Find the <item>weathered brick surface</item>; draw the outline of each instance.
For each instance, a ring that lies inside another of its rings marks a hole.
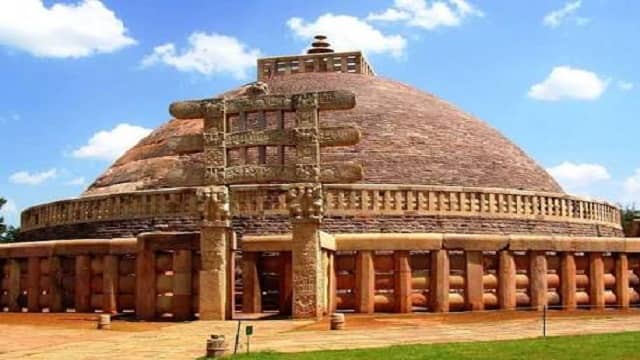
[[[578,236],[623,236],[622,231],[606,226],[589,224],[528,220],[477,218],[420,216],[397,216],[363,217],[339,216],[341,217],[325,217],[321,230],[334,233],[391,232],[429,232],[495,234],[548,234]],[[162,230],[173,231],[199,231],[199,220],[191,217],[164,218],[127,220],[123,221],[99,222],[51,227],[21,233],[21,239],[25,241],[34,241],[60,239],[101,238],[132,237],[142,232]],[[269,217],[234,217],[232,223],[233,229],[240,235],[260,235],[290,233],[291,229],[288,217],[284,215]]]
[[[349,90],[355,92],[357,105],[353,110],[324,112],[321,116],[321,126],[354,124],[362,131],[362,141],[355,147],[326,148],[322,150],[322,162],[353,161],[361,163],[366,171],[363,183],[397,183],[501,188],[561,192],[560,188],[551,177],[519,148],[487,124],[443,101],[434,96],[401,83],[374,76],[334,73],[306,73],[274,78],[267,82],[272,94],[288,94],[312,91]],[[182,154],[176,145],[176,137],[202,133],[202,120],[169,121],[129,151],[91,185],[86,193],[91,194],[188,185],[198,185],[197,169],[202,168],[202,153]],[[255,122],[249,122],[249,128],[255,127]],[[273,122],[267,119],[268,127]]]

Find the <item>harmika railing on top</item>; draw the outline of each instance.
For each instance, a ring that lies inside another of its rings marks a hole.
[[[365,215],[387,215],[391,216],[410,215],[433,215],[508,218],[603,224],[621,229],[619,208],[604,202],[590,201],[562,194],[486,188],[475,188],[417,185],[335,184],[324,184],[326,215],[352,216]],[[179,188],[95,196],[59,201],[30,208],[22,213],[22,230],[26,231],[44,227],[78,223],[167,216],[198,216],[198,207],[195,188]],[[288,213],[285,199],[287,185],[231,185],[232,214],[245,216],[284,215]]]
[[[328,53],[318,54],[264,58],[258,60],[258,81],[264,81],[277,76],[299,73],[335,72],[361,74],[366,75],[375,75],[374,71],[360,51],[354,52]]]

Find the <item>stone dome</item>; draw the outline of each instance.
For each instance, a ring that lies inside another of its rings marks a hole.
[[[321,162],[353,161],[364,165],[364,177],[361,183],[439,185],[500,188],[563,193],[553,178],[521,149],[486,123],[462,111],[435,96],[399,82],[376,76],[346,73],[300,73],[266,79],[271,94],[290,94],[313,91],[348,90],[356,94],[356,106],[351,110],[321,112],[321,126],[344,125],[348,124],[358,126],[363,137],[358,145],[350,147],[323,148]],[[202,119],[182,120],[173,119],[161,126],[127,152],[89,186],[83,195],[88,195],[173,187],[202,185],[203,155],[188,143],[198,141],[202,131]]]

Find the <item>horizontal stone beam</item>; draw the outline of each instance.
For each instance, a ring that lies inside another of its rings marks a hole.
[[[336,90],[338,91],[329,91],[292,95],[268,95],[245,97],[225,100],[220,98],[214,98],[198,100],[192,100],[175,102],[170,105],[169,110],[170,114],[178,119],[189,119],[204,118],[209,114],[222,111],[224,109],[227,114],[234,114],[242,112],[249,113],[263,111],[294,111],[302,103],[302,99],[310,94],[317,94],[317,100],[318,110],[344,110],[353,108],[356,105],[355,94],[349,91]]]
[[[225,184],[244,184],[274,182],[302,182],[311,180],[304,177],[305,173],[300,173],[295,165],[291,166],[267,165],[240,165],[225,168]],[[329,182],[334,183],[360,181],[364,176],[362,166],[356,164],[344,163],[337,163],[335,164],[320,164],[320,176],[321,182]]]
[[[299,141],[296,137],[296,133],[295,129],[269,129],[267,130],[254,130],[234,132],[226,135],[225,142],[225,147],[230,148],[253,146],[269,146],[282,145],[295,146]],[[336,127],[328,127],[320,129],[319,140],[321,147],[336,146],[348,146],[357,144],[361,138],[360,130],[353,126],[338,126]]]

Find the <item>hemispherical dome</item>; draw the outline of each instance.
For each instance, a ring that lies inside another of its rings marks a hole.
[[[290,94],[313,91],[348,90],[356,94],[356,106],[351,110],[321,112],[321,126],[354,125],[360,129],[363,138],[357,145],[350,147],[326,148],[322,149],[322,162],[350,161],[362,164],[365,173],[362,183],[443,185],[477,187],[486,187],[558,192],[563,191],[549,174],[519,148],[490,126],[435,96],[398,82],[375,76],[338,73],[302,73],[276,77],[267,81],[271,94]],[[204,166],[202,152],[195,151],[189,144],[197,141],[202,132],[202,119],[187,120],[171,120],[152,133],[120,158],[86,190],[84,195],[169,187],[202,185],[201,170]]]

